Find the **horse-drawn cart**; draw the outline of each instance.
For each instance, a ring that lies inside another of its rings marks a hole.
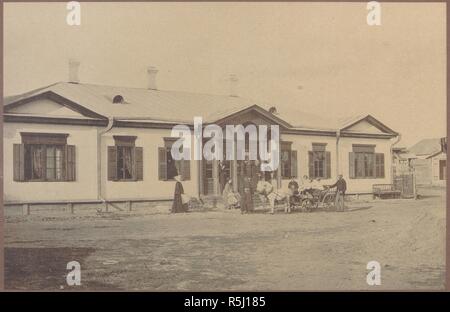
[[[292,210],[298,210],[306,212],[311,212],[319,209],[324,210],[331,210],[334,208],[334,204],[336,196],[336,191],[327,188],[322,190],[318,189],[311,189],[303,190],[298,196],[297,200],[292,200],[291,207]]]

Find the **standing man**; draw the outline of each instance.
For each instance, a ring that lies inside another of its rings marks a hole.
[[[229,178],[228,175],[225,164],[224,165],[223,161],[219,161],[219,178],[220,192],[222,193],[224,190],[225,186],[227,183]]]
[[[249,177],[245,177],[244,180],[243,193],[241,196],[241,202],[240,206],[241,208],[241,214],[253,212],[253,202],[251,186],[251,180]]]
[[[337,211],[344,211],[344,198],[347,186],[346,187],[346,182],[343,178],[342,174],[338,174],[338,180],[334,184],[329,187],[331,188],[336,187],[336,193],[335,206]]]

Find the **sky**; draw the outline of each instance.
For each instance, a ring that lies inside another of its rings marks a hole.
[[[4,95],[13,95],[68,79],[68,59],[73,58],[81,62],[79,76],[81,82],[118,86],[143,87],[147,86],[146,69],[150,65],[158,68],[157,84],[159,89],[219,94],[227,94],[229,90],[228,76],[234,73],[239,80],[237,88],[237,95],[275,105],[280,112],[300,111],[333,118],[340,118],[361,114],[370,114],[403,135],[399,146],[409,146],[424,138],[446,136],[446,28],[444,3],[381,3],[381,26],[369,26],[366,21],[367,12],[366,3],[116,3],[81,3],[81,26],[69,26],[66,22],[66,3],[4,3]]]

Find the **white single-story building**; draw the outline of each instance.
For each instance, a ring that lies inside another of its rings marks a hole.
[[[410,148],[409,147],[409,152],[416,155],[416,159],[412,160],[411,162],[416,174],[416,183],[420,185],[425,185],[446,186],[447,168],[446,164],[447,160],[446,143],[446,138],[433,138],[431,139],[423,139]]]
[[[280,125],[281,165],[274,175],[279,185],[287,184],[290,178],[307,176],[321,179],[324,184],[333,184],[338,174],[342,173],[347,182],[349,193],[371,193],[373,184],[391,183],[392,146],[399,134],[370,115],[356,117],[342,121],[316,118],[303,113],[285,115],[282,111],[236,96],[223,96],[159,90],[155,88],[126,88],[71,82],[61,82],[19,95],[5,98],[3,139],[4,153],[4,202],[80,202],[92,200],[109,201],[125,199],[136,200],[149,200],[170,199],[174,191],[174,176],[181,173],[185,192],[200,197],[220,194],[219,161],[194,160],[174,161],[170,153],[172,127],[179,124],[192,126],[194,116],[202,116],[204,125],[213,123],[222,126],[231,124]],[[239,190],[240,178],[245,175],[254,177],[256,172],[245,167],[242,160],[224,161],[227,178],[232,179],[235,189]]]
[[[416,160],[417,156],[409,152],[407,148],[405,147],[393,147],[392,152],[393,152],[392,157],[393,155],[393,176],[399,175],[406,174],[410,174],[413,168],[412,167],[411,163],[415,158]]]

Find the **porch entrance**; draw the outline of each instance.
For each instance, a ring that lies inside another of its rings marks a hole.
[[[242,192],[245,179],[249,179],[250,185],[254,192],[259,179],[260,169],[260,160],[226,160],[226,145],[224,141],[223,145],[224,156],[222,161],[215,160],[209,161],[205,160],[201,160],[199,176],[200,176],[200,191],[201,195],[209,196],[212,195],[216,196],[221,195],[225,185],[231,179],[234,191]],[[252,108],[221,120],[217,124],[222,127],[224,134],[226,125],[242,125],[246,127],[253,124],[259,132],[259,125],[266,125],[269,130],[271,125],[276,124],[282,128],[283,126],[283,121],[276,122],[273,115],[266,116],[266,112],[259,112]],[[281,165],[276,172],[263,172],[266,180],[270,181],[275,178],[280,186],[281,182]],[[250,138],[248,132],[245,135],[245,147],[246,155],[248,155],[250,144]],[[267,139],[269,143],[271,135],[270,130],[267,134]],[[256,140],[256,145],[259,152],[259,144]]]
[[[234,190],[242,193],[244,187],[245,179],[249,179],[250,186],[253,193],[256,189],[256,186],[258,182],[260,174],[264,176],[267,182],[272,180],[272,178],[277,178],[277,172],[262,172],[260,169],[260,164],[258,160],[243,160],[227,161],[229,160],[221,161],[210,161],[202,160],[202,176],[203,174],[202,191],[203,195],[221,195],[226,184],[231,178]]]

